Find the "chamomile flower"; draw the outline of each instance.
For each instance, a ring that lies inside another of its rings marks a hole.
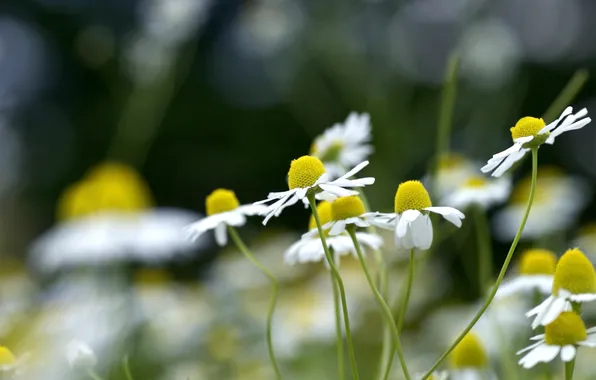
[[[333,179],[346,173],[347,168],[353,167],[366,159],[374,150],[373,146],[369,144],[371,139],[371,130],[370,117],[367,113],[359,114],[351,111],[344,123],[339,123],[335,124],[321,135],[314,139],[311,149],[311,155],[319,158],[325,166],[326,171]]]
[[[362,170],[370,162],[366,161],[359,164],[341,177],[332,181],[321,160],[313,156],[304,156],[292,161],[290,167],[288,174],[289,191],[269,193],[267,199],[255,203],[255,206],[272,202],[261,215],[265,216],[263,222],[264,226],[273,216],[278,217],[284,209],[300,201],[305,202],[308,195],[313,194],[319,199],[323,199],[327,200],[343,196],[354,195],[358,192],[345,189],[348,188],[362,187],[373,184],[375,180],[373,177],[369,177],[351,180],[349,178]]]
[[[499,288],[495,297],[500,298],[506,297],[516,293],[533,293],[537,291],[543,294],[548,294],[552,288],[557,259],[556,255],[551,251],[544,249],[529,249],[524,252],[519,262],[518,274],[512,278],[504,281]]]
[[[189,225],[187,229],[190,233],[192,238],[196,239],[208,230],[214,230],[217,244],[223,246],[227,244],[227,226],[237,227],[246,224],[246,216],[257,215],[265,210],[266,206],[253,204],[245,205],[240,204],[235,194],[232,190],[222,189],[215,189],[206,199],[206,217],[196,222]]]
[[[575,357],[579,346],[596,348],[596,328],[586,329],[583,321],[579,315],[572,311],[565,311],[560,314],[552,321],[545,326],[545,333],[535,336],[529,339],[536,342],[516,353],[519,355],[528,352],[519,362],[522,367],[528,369],[541,362],[545,363],[550,362],[559,356],[563,362],[571,362]]]
[[[423,183],[436,191],[438,196],[442,199],[458,188],[471,177],[476,175],[478,167],[470,160],[464,156],[453,152],[442,155],[439,159],[436,173],[429,174],[423,179]]]
[[[430,212],[440,214],[447,220],[456,226],[461,227],[462,221],[465,217],[463,213],[456,209],[451,207],[433,207],[428,192],[420,181],[411,180],[400,184],[396,192],[394,203],[395,209],[395,213],[376,213],[374,218],[370,218],[370,221],[378,227],[395,230],[395,241],[398,248],[426,250],[430,248],[433,238],[433,229],[429,214]]]
[[[512,167],[516,162],[520,160],[534,147],[538,147],[543,144],[553,144],[557,136],[567,131],[579,129],[591,122],[590,118],[586,117],[587,111],[585,108],[574,114],[572,107],[567,107],[558,119],[547,125],[545,124],[544,120],[532,117],[525,117],[520,119],[515,126],[510,129],[514,144],[509,148],[496,154],[481,168],[482,172],[487,173],[492,172],[492,176],[499,177]]]
[[[285,260],[287,264],[293,265],[297,263],[304,263],[325,261],[325,254],[321,239],[319,238],[316,223],[312,214],[309,223],[309,232],[303,235],[301,239],[290,247],[285,253]],[[334,254],[335,263],[339,263],[339,257],[350,253],[356,255],[355,248],[350,236],[346,235],[345,230],[340,234],[332,235],[328,233],[326,239],[327,244]],[[383,242],[379,236],[374,234],[363,232],[356,232],[356,237],[362,247],[375,250],[380,248]],[[317,210],[321,223],[327,226],[329,221],[333,221],[336,200],[332,204],[325,201],[319,203]],[[352,197],[337,198],[339,200]]]
[[[580,303],[596,301],[596,273],[593,266],[586,256],[579,249],[575,248],[567,250],[561,257],[556,266],[552,290],[552,295],[539,305],[525,315],[529,317],[536,316],[531,327],[535,328],[541,325],[545,326],[553,322],[562,312],[571,310],[571,303]]]
[[[450,378],[453,380],[476,380],[491,379],[495,377],[491,372],[489,366],[489,360],[488,355],[482,343],[477,335],[470,331],[453,350],[450,356]]]
[[[509,195],[511,187],[511,182],[509,178],[487,179],[482,176],[475,175],[469,177],[461,183],[449,194],[443,198],[443,202],[450,206],[462,209],[472,206],[478,206],[485,209],[505,201]]]

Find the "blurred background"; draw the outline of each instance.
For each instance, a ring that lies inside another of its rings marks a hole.
[[[44,380],[86,377],[69,369],[62,348],[70,339],[84,339],[98,355],[98,372],[105,378],[124,379],[120,359],[128,354],[135,379],[270,379],[264,335],[267,281],[233,248],[218,249],[207,235],[189,254],[171,261],[132,260],[116,270],[65,269],[48,271],[36,264],[33,247],[38,238],[62,222],[58,211],[64,192],[102,162],[119,162],[135,169],[146,183],[153,206],[187,211],[191,221],[205,213],[205,197],[217,187],[233,188],[242,204],[263,199],[269,191],[286,190],[285,178],[291,160],[308,153],[313,139],[334,123],[342,122],[350,111],[370,114],[374,149],[366,174],[377,178],[367,193],[373,210],[391,211],[396,186],[404,180],[423,177],[435,154],[440,101],[448,58],[457,51],[460,63],[450,148],[474,161],[483,161],[511,144],[509,129],[521,116],[541,116],[578,69],[593,71],[596,61],[595,25],[596,3],[590,0],[181,0],[2,0],[0,7],[0,233],[1,278],[0,311],[0,343],[40,361]],[[305,231],[310,213],[295,206],[263,228],[256,217],[240,232],[259,257],[287,284],[280,296],[276,342],[287,379],[327,379],[335,377],[333,312],[326,269],[322,266],[289,267],[283,263],[283,251]],[[428,265],[419,275],[420,309],[413,306],[407,329],[415,331],[430,309],[453,303],[472,305],[481,293],[463,268],[476,249],[472,230],[463,228],[458,239],[437,242]],[[524,246],[546,245],[560,255],[578,233],[578,227],[592,221],[596,206],[591,196],[596,178],[595,130],[590,126],[558,139],[556,145],[540,150],[540,164],[556,165],[563,174],[580,179],[585,199],[571,220],[545,239],[531,238]],[[356,263],[346,262],[342,270],[352,280],[358,358],[364,373],[374,371],[380,346],[379,314]],[[422,336],[414,333],[407,349],[424,370],[442,347],[425,348]],[[595,110],[596,81],[589,79],[573,102],[574,107]],[[512,237],[492,240],[497,274]],[[406,272],[388,234],[386,255],[396,259],[395,280]],[[514,174],[515,181],[529,173],[527,159]],[[440,322],[448,339],[460,331]],[[555,199],[564,206],[573,199]]]

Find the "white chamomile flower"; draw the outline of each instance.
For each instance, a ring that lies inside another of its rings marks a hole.
[[[235,227],[242,226],[246,223],[246,216],[257,215],[264,211],[268,207],[261,205],[250,204],[248,205],[241,205],[233,191],[224,189],[215,189],[206,199],[206,211],[208,216],[186,227],[190,233],[192,238],[196,239],[205,232],[211,230],[215,230],[215,236],[217,244],[223,247],[227,242],[227,227],[231,226]]]
[[[586,116],[588,111],[584,108],[574,115],[572,107],[567,107],[559,118],[547,125],[546,126],[544,120],[532,117],[525,117],[520,119],[515,126],[510,129],[514,144],[509,148],[499,153],[495,154],[481,170],[485,173],[492,172],[492,176],[496,177],[500,176],[512,167],[512,165],[524,157],[533,147],[537,147],[543,144],[553,144],[557,136],[567,131],[579,129],[591,122],[590,118]]]
[[[344,123],[336,123],[315,139],[311,148],[311,155],[318,157],[323,163],[327,172],[333,178],[339,177],[346,172],[346,168],[350,168],[364,161],[374,150],[373,146],[368,143],[371,141],[371,130],[370,117],[367,113],[359,114],[352,112],[348,116]]]
[[[449,194],[444,197],[443,202],[447,205],[457,208],[462,209],[472,206],[478,206],[484,209],[503,202],[508,198],[511,187],[511,183],[510,179],[505,177],[491,180],[475,175],[468,178],[464,181]]]
[[[571,310],[571,303],[578,303],[591,302],[596,300],[596,273],[593,266],[586,256],[578,249],[576,248],[567,250],[557,262],[552,289],[552,294],[546,300],[525,315],[529,317],[536,316],[532,324],[532,328],[536,328],[540,325],[544,326],[553,322],[562,312]]]
[[[69,342],[66,348],[66,357],[69,363],[70,367],[74,369],[85,370],[93,368],[97,363],[97,358],[94,352],[88,344],[82,341],[78,340],[73,340]]]
[[[476,175],[478,168],[471,160],[460,154],[449,152],[441,156],[438,161],[436,172],[427,174],[422,181],[424,185],[436,191],[437,195],[442,199],[458,188],[471,177]]]
[[[536,342],[516,353],[519,355],[523,353],[528,352],[525,356],[520,359],[519,364],[524,368],[529,369],[542,362],[545,363],[550,362],[559,356],[563,362],[570,362],[576,357],[577,349],[580,346],[596,348],[596,328],[586,329],[583,321],[579,315],[572,311],[565,311],[557,316],[557,318],[545,326],[545,333],[535,336],[529,339]]]
[[[498,289],[495,298],[503,298],[518,293],[525,293],[532,294],[537,291],[543,294],[548,294],[551,292],[557,260],[557,256],[551,251],[544,249],[528,249],[522,254],[517,275],[503,282]]]
[[[366,161],[359,164],[347,173],[335,180],[331,181],[323,163],[317,157],[309,156],[304,156],[292,161],[288,174],[289,191],[269,193],[267,199],[254,203],[258,205],[272,202],[261,215],[265,216],[263,222],[264,226],[273,216],[278,217],[286,207],[293,205],[299,201],[306,202],[307,196],[313,194],[319,199],[329,200],[338,197],[358,194],[357,192],[346,188],[362,187],[373,184],[375,180],[373,177],[369,177],[351,180],[349,178],[362,170],[370,162]]]
[[[426,379],[429,380],[448,380],[450,374],[446,371],[435,371]],[[424,374],[416,374],[415,378],[421,380],[424,376]]]
[[[325,261],[325,254],[321,239],[319,238],[315,220],[312,215],[309,224],[309,232],[303,235],[301,239],[290,247],[285,253],[285,259],[286,263],[293,265],[297,263],[304,263]],[[339,263],[340,256],[351,254],[356,255],[355,247],[351,238],[344,231],[342,234],[334,235],[329,234],[325,239],[328,246],[332,251],[334,255],[335,262]],[[356,232],[356,237],[362,247],[375,250],[381,248],[383,241],[379,236],[374,234],[363,232]],[[323,201],[317,207],[317,211],[321,222],[328,226],[327,222],[333,219],[333,206],[329,202]]]
[[[453,350],[450,356],[450,380],[474,380],[495,379],[494,373],[490,369],[488,355],[479,337],[473,332],[469,332]]]
[[[430,248],[433,238],[433,229],[429,214],[431,212],[439,214],[457,227],[461,227],[462,221],[465,217],[463,213],[456,209],[451,207],[433,207],[428,193],[420,181],[411,180],[401,183],[396,191],[395,200],[395,213],[374,213],[375,217],[368,216],[371,223],[382,228],[395,230],[395,241],[398,248],[426,250]]]

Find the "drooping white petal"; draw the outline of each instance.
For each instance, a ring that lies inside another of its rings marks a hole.
[[[568,302],[565,298],[557,297],[543,312],[536,317],[532,324],[532,328],[536,328],[539,324],[545,326],[556,320],[561,313],[567,309],[567,304]]]
[[[412,237],[412,241],[414,245],[414,247],[420,250],[428,250],[432,244],[433,236],[433,229],[431,221],[429,215],[422,215],[415,219],[410,225],[410,233]]]
[[[215,233],[215,237],[216,241],[219,246],[225,246],[227,243],[227,230],[226,232],[227,227],[226,224],[222,223],[216,227],[214,231]]]
[[[402,238],[408,233],[410,223],[412,222],[422,215],[418,210],[406,210],[401,214],[396,230],[396,235],[398,238]]]
[[[522,148],[520,151],[512,153],[505,159],[502,163],[491,175],[495,177],[499,177],[512,167],[514,163],[522,159],[529,150],[530,149]]]
[[[425,210],[439,214],[443,216],[447,220],[456,226],[461,228],[462,222],[461,220],[465,218],[465,215],[460,211],[456,209],[451,207],[442,206],[440,207],[429,207],[425,208]]]
[[[540,304],[532,309],[526,313],[526,317],[529,317],[540,314],[545,308],[549,307],[552,302],[554,302],[555,298],[553,295],[551,295]]]
[[[543,344],[536,347],[520,360],[519,363],[522,367],[527,369],[531,368],[537,364],[541,362],[550,362],[559,354],[560,350],[560,346],[555,346]]]
[[[576,354],[576,348],[572,345],[566,345],[561,349],[561,353],[560,353],[562,361],[564,362],[568,362],[574,359]]]
[[[369,164],[369,161],[364,161],[356,166],[338,179],[347,179],[352,176],[358,173],[359,172]]]
[[[319,187],[326,192],[331,194],[337,197],[342,197],[354,195],[356,195],[359,193],[357,191],[351,190],[346,189],[340,186],[338,186],[332,183],[328,183],[324,184],[320,184]]]
[[[516,355],[519,355],[523,353],[531,350],[538,346],[539,346],[545,343],[544,339],[542,338],[537,342],[533,343],[530,345],[516,352]],[[532,340],[537,337],[533,337],[529,339]]]
[[[254,205],[256,204],[246,204],[248,205],[243,205],[239,206],[236,210],[241,213],[248,216],[259,215],[263,213],[268,207],[264,205],[260,204]]]
[[[346,229],[346,221],[344,220],[338,220],[340,221],[335,221],[332,226],[329,233],[331,235],[337,235],[345,231]]]

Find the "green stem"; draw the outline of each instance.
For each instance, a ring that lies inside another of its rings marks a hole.
[[[572,361],[565,363],[565,380],[572,380],[574,371],[575,363],[575,357]]]
[[[371,276],[362,253],[361,248],[356,236],[354,227],[350,226],[347,230],[352,240],[367,280],[381,308],[387,323],[390,327],[393,335],[394,342],[396,346],[398,357],[402,366],[402,369],[406,380],[411,380],[410,375],[408,371],[399,336],[398,329],[393,318],[392,312],[384,300],[383,297],[378,290]]]
[[[404,298],[402,304],[398,318],[397,327],[399,332],[402,329],[406,313],[407,308],[410,298],[415,270],[415,250],[411,248],[410,252],[409,275]]]
[[[579,69],[574,74],[567,84],[550,106],[544,114],[543,118],[547,124],[555,120],[569,103],[570,104],[583,87],[589,76],[588,70],[584,69]]]
[[[479,275],[479,283],[482,296],[486,294],[487,289],[490,285],[490,281],[492,276],[492,263],[493,259],[492,248],[492,244],[488,222],[484,209],[479,206],[474,207],[476,224],[475,228],[476,232],[476,237],[478,249]]]
[[[309,194],[307,197],[312,210],[313,217],[314,217],[325,254],[330,270],[338,288],[340,296],[347,342],[348,352],[354,380],[358,380],[359,378],[356,360],[354,352],[352,339],[348,312],[344,286],[343,282],[334,261],[327,244],[318,213],[314,196],[314,194]]]
[[[89,376],[90,377],[95,380],[103,380],[102,377],[97,374],[94,370],[90,369],[86,371]]]
[[[340,380],[344,380],[345,378],[344,356],[343,339],[342,327],[341,316],[341,310],[339,292],[333,275],[331,275],[331,282],[333,293],[335,316],[336,337],[337,343],[337,355],[338,375]]]
[[[532,175],[530,193],[526,210],[520,225],[505,260],[498,277],[493,287],[484,304],[472,320],[448,349],[426,373],[421,380],[425,380],[429,378],[432,373],[447,357],[479,320],[491,303],[504,277],[520,238],[524,228],[530,212],[534,197],[537,177],[538,147],[534,147],[532,150]]]
[[[228,231],[234,242],[248,260],[252,262],[261,272],[267,276],[270,281],[272,289],[267,317],[266,335],[269,357],[277,379],[281,379],[281,375],[274,351],[272,339],[272,324],[274,312],[277,300],[278,286],[278,281],[268,269],[260,262],[256,258],[251,252],[240,237],[235,228],[228,226]]]
[[[127,380],[133,380],[133,378],[132,374],[130,370],[129,364],[129,360],[128,355],[125,355],[123,358],[122,363],[123,361],[123,367],[125,375]]]

